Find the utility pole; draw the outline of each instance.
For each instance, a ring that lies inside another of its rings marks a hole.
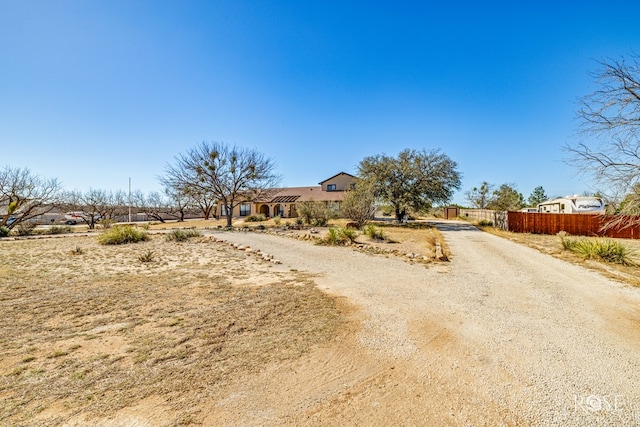
[[[129,184],[128,203],[128,221],[130,224],[132,220],[131,209],[131,179],[129,176]]]

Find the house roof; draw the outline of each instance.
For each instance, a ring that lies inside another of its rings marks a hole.
[[[324,180],[319,183],[321,185],[328,181],[329,181],[337,177],[337,176],[344,175],[357,179],[358,178],[354,176],[345,172],[339,172],[339,173],[329,178]]]
[[[293,187],[278,189],[267,203],[291,203],[307,201],[341,201],[344,195],[344,192],[322,191],[322,187],[318,186],[311,186],[307,187]]]

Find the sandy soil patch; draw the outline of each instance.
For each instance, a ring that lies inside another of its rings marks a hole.
[[[271,364],[297,358],[320,343],[330,340],[338,329],[340,316],[336,301],[317,289],[309,275],[285,270],[262,260],[257,256],[206,238],[196,238],[184,243],[168,243],[161,234],[148,242],[119,246],[100,246],[93,236],[9,241],[0,241],[0,380],[0,425],[108,425],[109,420],[115,425],[185,425],[199,422],[204,418],[202,402],[219,400],[228,385],[239,378],[248,379]],[[153,262],[140,262],[139,255],[153,252]]]

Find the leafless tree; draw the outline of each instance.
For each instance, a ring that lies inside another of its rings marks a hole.
[[[74,212],[84,220],[90,229],[94,229],[98,221],[105,219],[112,219],[117,215],[121,215],[125,214],[126,198],[124,192],[120,191],[113,192],[100,189],[91,189],[85,192],[77,191],[68,192],[65,197],[65,207],[70,211]]]
[[[165,175],[161,180],[168,188],[172,188],[188,196],[201,195],[206,194],[211,200],[215,199],[225,207],[227,226],[232,224],[233,209],[242,202],[268,198],[275,190],[281,178],[275,174],[275,163],[259,152],[221,143],[203,142],[176,158],[175,164],[167,166]]]
[[[54,209],[60,201],[61,185],[56,179],[45,179],[31,173],[29,169],[23,168],[14,168],[7,166],[0,170],[0,226],[4,226],[10,229],[20,224],[35,218]]]
[[[629,61],[609,59],[600,62],[600,70],[592,74],[598,86],[597,90],[580,100],[578,115],[581,124],[579,134],[582,140],[575,145],[565,147],[570,154],[570,163],[574,164],[583,174],[592,178],[603,195],[628,194],[640,181],[640,70],[639,57],[633,53]],[[640,223],[640,217],[633,216],[640,206],[631,198],[631,202],[625,204],[625,208],[617,213],[618,217],[607,226],[625,227]]]

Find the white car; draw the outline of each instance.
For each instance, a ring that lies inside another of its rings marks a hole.
[[[85,218],[89,218],[90,216],[91,215],[84,212],[77,211],[75,212],[67,212],[64,216],[65,220],[65,224],[69,225],[73,225],[86,222]]]

